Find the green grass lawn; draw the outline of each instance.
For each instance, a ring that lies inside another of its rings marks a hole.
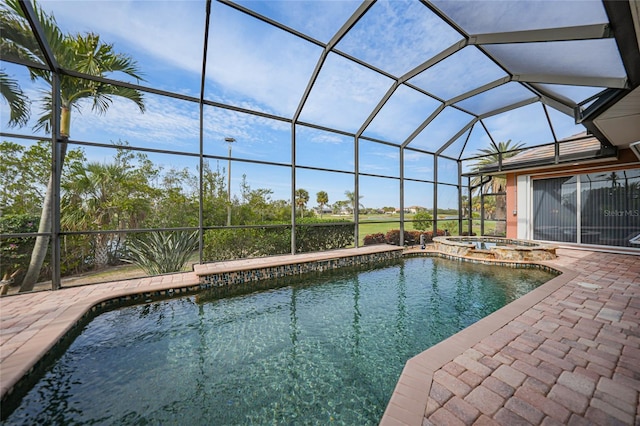
[[[364,216],[360,216],[359,227],[359,243],[363,246],[364,236],[378,233],[382,233],[386,234],[389,230],[396,229],[400,227],[399,221],[400,219],[399,215],[374,215]],[[452,235],[457,235],[457,229],[455,224],[450,220],[442,220],[445,218],[439,218],[439,228],[449,229]],[[484,235],[494,235],[497,222],[485,220],[484,227]],[[480,219],[474,219],[472,231],[477,235],[481,235],[480,228]],[[405,225],[405,231],[410,231],[414,230],[413,223],[407,222]],[[414,215],[409,214],[405,214],[405,220],[410,221]],[[467,231],[467,222],[463,222],[463,231]],[[367,223],[371,221],[380,222],[382,223]]]

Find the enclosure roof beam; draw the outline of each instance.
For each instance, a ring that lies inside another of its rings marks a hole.
[[[410,143],[430,124],[440,113],[446,106],[442,104],[413,132],[401,145],[401,147],[404,148]]]
[[[541,42],[550,42],[583,40],[609,38],[613,38],[613,32],[607,22],[602,24],[598,24],[568,27],[529,30],[509,32],[478,34],[469,36],[469,44],[473,45],[494,44],[530,43]]]
[[[496,115],[512,110],[534,103],[540,101],[540,97],[533,97],[498,109],[488,112],[479,116],[478,118],[483,119]]]
[[[504,84],[512,80],[509,76],[504,76],[506,77],[501,78],[472,90],[450,99],[445,102],[447,106],[451,105],[466,99],[487,91]]]
[[[397,79],[385,94],[355,134],[359,137],[363,133],[400,85],[406,82],[417,75],[460,50],[466,46],[466,41],[463,40],[455,43],[403,75]],[[419,89],[426,96],[434,97],[433,96]],[[413,86],[408,86],[413,88]]]
[[[44,57],[43,58],[51,71],[56,72],[60,71],[60,67],[47,40],[42,27],[33,9],[31,2],[29,1],[20,0],[20,5],[31,28],[38,44]]]
[[[452,144],[470,128],[478,122],[480,120],[476,117],[475,117],[471,120],[451,138],[444,144],[443,143],[442,147],[435,152],[436,156],[438,156]]]
[[[515,74],[512,78],[513,81],[533,83],[542,83],[581,86],[598,87],[609,88],[628,88],[628,82],[626,77],[599,77],[568,75],[544,74]]]

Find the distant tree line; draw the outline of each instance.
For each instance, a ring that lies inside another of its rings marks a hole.
[[[117,142],[112,159],[102,162],[88,160],[83,148],[68,149],[61,176],[61,232],[74,234],[63,236],[61,247],[62,274],[67,275],[116,264],[133,256],[128,244],[143,238],[143,244],[150,245],[149,239],[119,231],[143,229],[199,227],[199,170],[172,167],[164,168],[153,163],[146,154],[130,150],[126,142]],[[256,226],[255,230],[241,232],[231,228],[226,236],[219,230],[206,231],[205,240],[210,246],[205,248],[208,260],[285,253],[291,250],[290,237],[291,201],[272,198],[273,190],[266,188],[252,188],[243,175],[239,193],[231,198],[232,226]],[[50,142],[41,141],[30,146],[5,141],[0,144],[0,232],[4,234],[37,233],[50,173]],[[353,244],[353,223],[342,219],[321,233],[318,227],[337,220],[317,218],[313,210],[305,211],[308,195],[307,191],[298,189],[296,203],[305,217],[298,222],[318,229],[317,235],[325,235],[324,240],[302,228],[296,230],[300,234],[298,252],[343,247]],[[203,164],[202,197],[205,227],[226,227],[228,202],[225,170],[206,160]],[[3,239],[1,273],[10,275],[19,270],[16,281],[26,272],[36,237]],[[47,255],[39,279],[48,279],[50,272]],[[267,234],[275,238],[269,245],[263,240]],[[138,255],[146,253],[142,247],[137,247]],[[85,235],[84,231],[104,231]],[[321,196],[320,201],[328,202],[328,197]]]

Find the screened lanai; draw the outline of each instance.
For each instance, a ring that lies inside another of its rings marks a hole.
[[[638,93],[640,66],[637,1],[212,1],[27,2],[11,0],[2,3],[2,87],[24,98],[21,109],[13,97],[3,96],[2,133],[2,273],[29,291],[37,281],[58,289],[65,278],[129,264],[137,239],[154,246],[181,245],[175,240],[152,240],[152,236],[189,235],[190,263],[361,246],[397,229],[395,244],[415,243],[405,231],[457,234],[486,231],[482,206],[473,207],[474,190],[502,171],[502,158],[543,146],[552,146],[551,164],[560,164],[563,142],[595,137],[601,146],[595,155],[613,155],[640,139]],[[480,164],[497,164],[486,176],[480,175]]]

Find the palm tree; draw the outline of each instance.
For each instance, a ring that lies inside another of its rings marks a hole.
[[[301,217],[303,217],[303,212],[306,205],[309,200],[309,194],[307,190],[301,188],[296,190],[295,195],[295,202],[296,206],[300,208],[301,213]]]
[[[525,145],[521,142],[511,146],[511,139],[506,142],[499,142],[498,145],[491,144],[489,148],[485,148],[478,150],[478,155],[483,155],[483,157],[477,160],[471,170],[475,172],[479,172],[481,168],[485,166],[499,163],[501,155],[503,160],[518,154],[518,150]],[[481,185],[481,180],[482,176],[477,176],[472,179],[471,183],[471,187],[475,187],[479,191],[481,187],[483,193],[489,193],[503,192],[506,185],[506,177],[503,175],[494,175],[491,180]]]
[[[511,146],[511,139],[506,142],[499,142],[497,146],[493,144],[488,148],[480,149],[478,154],[485,156],[476,161],[471,170],[479,172],[482,167],[487,165],[499,163],[501,158],[503,159],[512,157],[517,154],[524,144],[521,142]],[[472,188],[475,188],[477,195],[489,193],[495,194],[504,192],[506,188],[506,175],[493,175],[489,180],[483,180],[483,175],[477,175],[471,181],[471,194],[473,194]],[[494,204],[485,199],[484,209],[486,218],[506,218],[506,197],[503,195],[496,195]],[[506,224],[499,221],[496,225],[496,233],[501,235],[506,229]]]
[[[614,189],[620,186],[619,179],[620,179],[617,173],[615,172],[613,172],[607,176],[606,179],[607,180],[611,181],[611,188]]]
[[[355,192],[349,191],[345,191],[345,195],[349,204],[351,207],[353,212],[355,213],[356,207],[356,199]],[[364,208],[364,204],[358,203],[359,207]],[[363,196],[359,196],[359,200],[363,198]]]
[[[98,77],[107,77],[110,73],[121,72],[140,80],[139,71],[136,62],[129,56],[115,52],[112,45],[101,42],[99,35],[91,33],[71,35],[62,33],[53,15],[49,15],[34,1],[33,8],[46,40],[60,66],[64,69],[71,70]],[[71,112],[73,108],[80,110],[79,102],[86,99],[92,100],[92,110],[103,115],[112,103],[115,96],[133,101],[144,113],[144,103],[142,94],[137,90],[69,76],[62,74],[57,76],[59,80],[60,96],[60,135],[63,141],[60,145],[60,166],[64,163],[67,147],[66,141],[70,135]],[[3,34],[0,46],[0,54],[18,58],[26,62],[45,62],[42,52],[31,32],[31,28],[18,0],[5,0],[6,7],[0,15],[0,23]],[[41,235],[36,238],[29,267],[19,291],[28,291],[32,290],[44,261],[49,243],[49,236]],[[54,175],[49,180],[47,191],[43,202],[39,230],[40,235],[51,231],[52,194],[54,187]],[[53,115],[53,94],[47,91],[40,100],[43,113],[39,118],[35,127],[50,132]],[[30,67],[31,79],[40,79],[52,86],[53,72]]]
[[[27,124],[30,114],[30,104],[29,100],[24,93],[17,82],[9,77],[4,70],[0,70],[0,92],[2,96],[8,103],[10,111],[10,116],[8,124],[9,127],[17,126],[23,126]]]
[[[329,200],[329,198],[327,192],[323,191],[319,191],[316,195],[316,200],[317,202],[320,207],[320,216],[322,217],[324,206],[328,204]]]
[[[72,179],[63,187],[64,193],[61,202],[61,224],[72,230],[103,229],[120,228],[139,223],[147,210],[136,201],[143,197],[144,189],[135,171],[125,163],[117,162],[105,164],[94,162],[77,166],[72,172]],[[110,234],[100,233],[94,236],[94,267],[100,268],[108,265],[109,255],[108,245],[110,240]],[[127,205],[135,205],[135,211],[128,211]]]

